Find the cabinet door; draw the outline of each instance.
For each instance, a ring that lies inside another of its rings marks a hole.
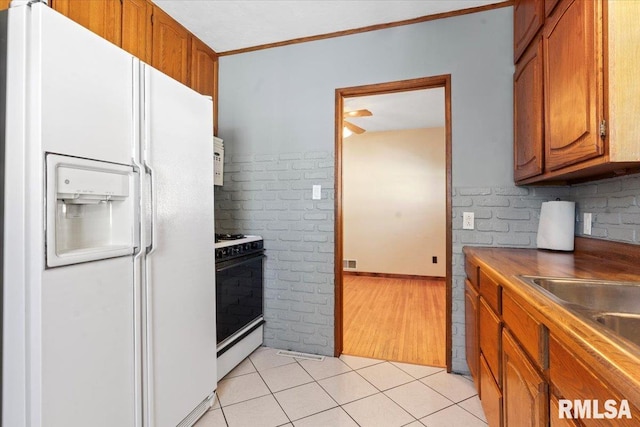
[[[479,337],[481,353],[483,354],[496,382],[501,386],[501,333],[502,323],[500,319],[494,312],[487,303],[482,295],[479,299]]]
[[[151,20],[153,9],[153,5],[147,0],[124,0],[122,4],[122,48],[147,63],[151,64],[152,30]]]
[[[552,13],[559,1],[560,0],[544,0],[544,4],[545,14],[546,17],[549,17],[551,13]]]
[[[604,413],[604,402],[611,400],[616,401],[618,409],[624,396],[613,387],[604,383],[597,373],[587,364],[578,358],[570,348],[571,344],[554,336],[550,336],[549,343],[549,377],[555,393],[571,401],[579,400],[599,403],[599,413]],[[586,427],[609,427],[613,425],[617,427],[637,427],[640,419],[640,409],[629,403],[630,418],[624,417],[615,419],[615,424],[612,424],[612,420],[602,416],[597,417],[592,416],[585,418],[580,418],[580,423]],[[551,423],[558,422],[559,412],[551,412]],[[579,413],[575,414],[579,419]]]
[[[514,62],[517,62],[519,58],[542,26],[544,21],[544,5],[543,0],[515,0],[514,7]]]
[[[478,379],[479,348],[478,333],[478,309],[479,293],[474,288],[468,280],[465,283],[465,341],[466,359],[469,369],[477,389],[479,384]]]
[[[604,144],[599,133],[599,125],[603,115],[603,95],[601,64],[602,60],[602,41],[601,28],[598,28],[598,19],[601,1],[564,0],[558,7],[545,26],[543,33],[545,116],[545,165],[548,170],[554,170],[602,155],[604,151]]]
[[[516,65],[514,77],[514,179],[517,181],[541,174],[543,170],[543,152],[543,69],[542,40],[537,38],[527,50]]]
[[[555,395],[551,394],[550,402],[550,412],[549,410],[550,418],[550,427],[580,427],[577,421],[570,418],[560,418],[559,415],[560,411],[559,407],[560,407],[558,399]]]
[[[525,354],[507,331],[503,331],[502,341],[503,355],[503,398],[504,412],[503,417],[505,426],[514,427],[543,427],[548,425],[548,387],[545,381],[530,362]]]
[[[94,0],[90,1],[72,0],[54,0],[51,7],[74,21],[111,42],[119,46],[121,45],[121,17],[122,5],[120,0]]]
[[[214,104],[214,133],[217,133],[217,71],[218,61],[217,54],[211,49],[197,38],[192,37],[191,48],[191,77],[190,84],[191,88],[202,94],[211,96]]]
[[[503,405],[502,393],[499,387],[494,380],[488,365],[482,353],[480,356],[480,376],[482,395],[481,402],[489,427],[500,427],[503,425],[502,421]]]
[[[190,33],[176,21],[158,7],[153,6],[153,17],[152,66],[185,85],[189,85],[189,67]]]
[[[3,10],[8,9],[9,5],[11,0],[0,0],[0,10]]]

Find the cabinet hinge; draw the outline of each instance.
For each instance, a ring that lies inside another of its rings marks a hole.
[[[600,123],[599,129],[600,135],[601,138],[605,138],[606,136],[607,129],[605,120],[602,120]]]

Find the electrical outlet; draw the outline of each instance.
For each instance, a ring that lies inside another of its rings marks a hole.
[[[312,199],[315,200],[320,200],[321,198],[321,185],[313,185],[312,188]]]
[[[583,218],[583,234],[586,235],[591,235],[592,233],[592,213],[584,213]]]
[[[474,228],[474,213],[472,212],[464,212],[463,215],[463,229],[473,230]]]
[[[432,263],[436,264],[438,262],[437,260],[437,256],[433,256],[432,259]]]

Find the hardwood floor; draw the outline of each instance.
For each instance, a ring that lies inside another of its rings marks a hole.
[[[446,367],[445,311],[445,279],[404,279],[347,275],[343,276],[343,354],[410,363]]]

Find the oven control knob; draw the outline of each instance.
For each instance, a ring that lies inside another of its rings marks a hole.
[[[251,249],[251,245],[249,243],[245,243],[243,246],[243,249],[246,251]]]
[[[223,254],[223,249],[217,249],[215,252],[215,258],[218,259],[222,258]]]

